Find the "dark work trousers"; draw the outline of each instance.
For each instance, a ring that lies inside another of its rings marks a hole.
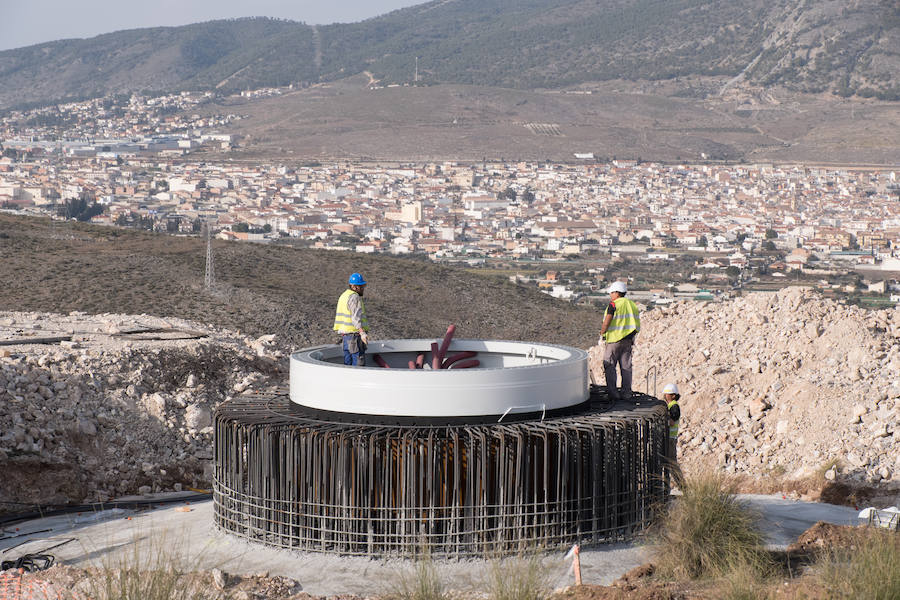
[[[366,346],[362,341],[358,333],[351,334],[342,334],[342,343],[344,355],[344,364],[355,366],[366,366],[365,355]]]
[[[665,462],[671,483],[678,486],[679,488],[683,488],[683,474],[677,460],[677,437],[669,437],[668,442],[668,451]]]
[[[605,344],[604,349],[603,364],[608,395],[611,399],[624,398],[630,398],[632,390],[632,350],[634,342],[634,336],[619,341]],[[617,378],[616,371],[617,364],[621,372],[621,392],[617,391],[616,382]]]

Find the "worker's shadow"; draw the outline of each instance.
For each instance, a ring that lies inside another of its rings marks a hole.
[[[119,550],[137,543],[140,543],[147,539],[146,536],[134,540],[106,546],[85,553],[81,555],[76,559],[70,559],[63,561],[67,564],[73,566],[86,564],[90,565],[100,558],[111,554]]]

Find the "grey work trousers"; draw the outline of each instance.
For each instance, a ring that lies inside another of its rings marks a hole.
[[[606,343],[604,347],[603,365],[608,395],[611,399],[624,398],[630,398],[632,390],[632,350],[634,342],[634,336],[616,342]],[[621,374],[621,392],[617,391],[616,382],[617,378],[616,369],[618,364]]]

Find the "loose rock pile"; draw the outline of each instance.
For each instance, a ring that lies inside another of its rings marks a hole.
[[[689,469],[711,468],[752,476],[775,475],[788,479],[819,477],[866,483],[900,481],[900,309],[870,311],[836,302],[807,289],[789,288],[777,293],[755,293],[724,303],[681,302],[642,314],[642,328],[635,347],[635,389],[644,390],[648,370],[656,366],[658,392],[666,382],[677,382],[682,393],[682,424],[679,440],[679,460]],[[602,348],[592,348],[594,374],[602,376]]]
[[[122,495],[208,486],[211,476],[212,442],[212,413],[218,403],[249,387],[282,383],[281,353],[273,347],[273,336],[255,339],[178,320],[116,315],[51,315],[32,313],[0,313],[0,341],[71,335],[72,340],[49,344],[0,345],[0,462],[5,466],[0,482],[0,502],[53,503],[105,500]],[[121,332],[162,328],[162,332],[128,335]],[[198,339],[141,339],[193,336]]]

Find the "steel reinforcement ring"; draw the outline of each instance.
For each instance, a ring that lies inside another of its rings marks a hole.
[[[668,431],[665,404],[650,396],[637,395],[631,400],[609,403],[603,390],[592,386],[590,401],[580,414],[514,423],[474,424],[389,425],[328,421],[291,403],[287,390],[241,396],[220,406],[216,413],[214,504],[215,524],[225,531],[265,545],[309,551],[364,555],[409,555],[425,551],[437,556],[500,555],[538,548],[559,548],[573,543],[592,544],[625,540],[648,525],[654,508],[667,497],[665,458]]]

